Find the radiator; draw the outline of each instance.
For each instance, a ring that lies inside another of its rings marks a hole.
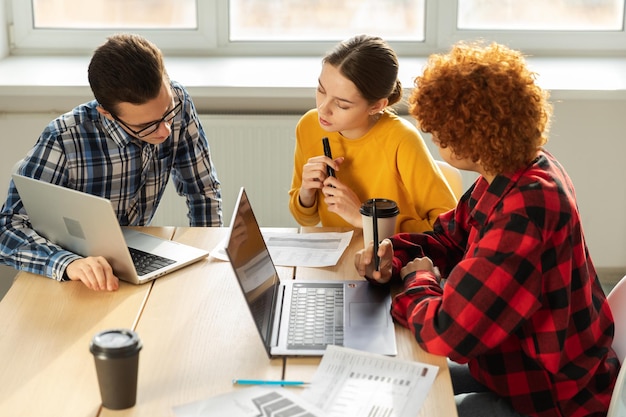
[[[237,195],[241,186],[245,187],[258,221],[262,227],[298,227],[288,209],[288,192],[291,182],[295,141],[295,127],[300,115],[201,115],[200,120],[209,141],[212,156],[222,188],[224,225],[229,225]],[[151,225],[189,226],[185,199],[176,194],[174,187],[170,183]]]

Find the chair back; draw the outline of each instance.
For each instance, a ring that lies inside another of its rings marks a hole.
[[[626,277],[623,277],[606,296],[614,318],[615,324],[614,340],[612,346],[623,365],[626,355]],[[612,396],[607,417],[626,417],[626,386],[625,382],[626,374],[626,366],[622,366],[619,373]]]
[[[441,171],[457,200],[461,197],[464,191],[463,180],[460,170],[456,168],[444,161],[440,160],[434,160]]]
[[[618,357],[622,363],[626,357],[626,280],[624,276],[612,289],[607,296],[607,299],[613,315],[615,323],[615,327],[614,338],[612,346]]]
[[[617,380],[611,398],[609,409],[606,417],[626,417],[626,391],[625,389],[626,367],[622,366],[619,372]]]

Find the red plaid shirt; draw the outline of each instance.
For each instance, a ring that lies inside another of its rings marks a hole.
[[[532,164],[511,176],[499,175],[490,185],[481,176],[453,210],[440,216],[433,232],[426,234],[401,234],[394,236],[394,277],[398,277],[402,266],[416,257],[425,255],[431,258],[447,282],[441,287],[431,272],[420,271],[405,278],[403,289],[394,299],[392,310],[393,317],[412,331],[423,349],[461,363],[468,362],[472,375],[491,390],[509,401],[518,412],[531,416],[563,416],[568,417],[605,415],[620,364],[611,348],[614,330],[613,318],[586,246],[572,183],[560,164],[547,151],[542,151]]]

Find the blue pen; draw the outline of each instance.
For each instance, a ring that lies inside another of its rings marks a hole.
[[[233,379],[232,381],[233,385],[276,385],[289,386],[308,385],[308,383],[303,381],[297,381],[275,380],[265,380],[243,379]]]

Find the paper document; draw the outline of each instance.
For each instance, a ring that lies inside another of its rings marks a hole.
[[[323,267],[336,265],[352,239],[353,231],[343,232],[303,233],[280,233],[263,231],[262,233],[273,262],[277,266],[306,267]],[[220,260],[229,261],[225,249],[227,239],[226,237],[210,252],[211,256]]]
[[[263,235],[274,263],[281,266],[310,267],[318,267],[333,266],[337,264],[341,256],[349,244],[353,235],[353,231],[339,233],[335,232],[317,233],[281,233],[265,232]]]
[[[176,417],[269,417],[273,416],[308,417],[414,417],[422,406],[438,372],[437,366],[417,362],[405,361],[394,358],[331,345],[327,348],[308,388],[300,390],[259,386],[235,390],[229,393],[182,405],[173,408]]]
[[[324,412],[303,400],[295,393],[286,389],[256,386],[250,388],[240,389],[204,400],[174,407],[173,410],[176,417],[266,417],[279,416],[302,417],[325,417]]]
[[[422,406],[438,372],[437,366],[417,362],[405,361],[394,358],[331,345],[327,349],[309,387],[302,392],[301,397],[324,411],[327,417],[414,417]]]

